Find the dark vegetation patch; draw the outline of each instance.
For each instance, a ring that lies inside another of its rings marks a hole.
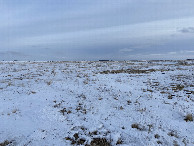
[[[157,141],[158,144],[162,144],[162,142],[161,141]]]
[[[169,94],[168,99],[173,99],[173,95],[170,95]]]
[[[82,145],[87,141],[83,138],[80,138],[78,133],[75,133],[71,139],[71,137],[67,137],[64,139],[71,141],[71,144],[73,145],[77,144],[75,145]]]
[[[187,122],[189,121],[193,121],[193,117],[192,114],[188,114],[186,115],[184,120]]]
[[[0,146],[6,146],[12,143],[11,141],[5,140],[4,142],[0,143]]]
[[[136,69],[138,70],[132,69],[125,69],[127,70],[122,69],[120,70],[109,70],[101,72],[99,73],[104,74],[114,74],[123,73],[136,74],[140,74],[153,72],[157,71],[154,69],[142,70]]]
[[[86,139],[82,138],[79,137],[78,133],[75,133],[72,138],[70,137],[66,137],[65,139],[72,142],[70,143],[73,145],[84,145],[85,143],[85,146],[111,146],[111,143],[105,138],[93,138],[89,144],[87,143]],[[120,144],[123,142],[121,141],[117,141],[118,144]]]
[[[111,146],[111,143],[105,138],[93,138],[89,146]]]
[[[183,60],[184,61],[180,60],[177,62],[177,65],[188,66],[189,65],[188,62],[187,62]]]
[[[89,132],[90,137],[91,136],[94,135],[98,135],[98,131],[96,130],[92,132]]]
[[[154,91],[150,89],[146,89],[148,90],[147,91],[152,92]]]
[[[66,113],[67,114],[73,113],[72,112],[70,108],[68,109],[64,107],[59,111],[59,112],[63,114],[63,117]],[[56,108],[60,108],[62,105],[64,101],[63,100],[60,102],[58,104],[56,100],[52,101],[56,104],[52,107]]]
[[[78,145],[83,145],[84,144],[86,140],[82,138],[80,138],[77,142]]]
[[[109,139],[107,138],[110,133],[110,131],[102,130],[104,131],[98,130],[92,131],[88,131],[88,129],[82,126],[77,126],[79,127],[74,127],[70,130],[76,130],[75,133],[71,134],[64,138],[66,141],[70,141],[71,145],[76,145],[93,146],[110,146],[111,144],[111,139]],[[117,140],[118,144],[121,143],[123,142],[121,141],[123,140],[119,139]],[[80,132],[77,132],[78,131]]]
[[[178,85],[174,85],[172,88],[173,91],[180,91],[184,89],[184,85],[176,84]]]
[[[116,74],[121,73],[136,74],[145,74],[158,71],[162,72],[163,74],[166,74],[164,73],[163,72],[166,71],[171,71],[168,69],[121,69],[119,70],[108,70],[100,72],[102,74]]]
[[[127,103],[129,105],[132,103],[131,100],[128,100]]]
[[[60,111],[64,116],[66,111],[67,112],[66,108],[64,108],[61,110]]]
[[[176,131],[172,131],[168,133],[168,135],[176,138],[180,138],[179,137]]]
[[[116,145],[118,145],[123,144],[123,140],[122,139],[118,139]]]
[[[155,134],[154,136],[157,140],[158,139],[160,138],[159,134]]]
[[[131,127],[134,128],[135,128],[141,131],[145,130],[145,127],[139,124],[135,123],[136,124],[132,124]]]
[[[187,93],[185,94],[194,94],[194,91],[187,90],[183,90]]]
[[[52,101],[56,104],[52,107],[57,108],[61,107],[62,103],[64,103],[64,100],[61,100],[58,104],[56,100]]]
[[[173,146],[180,146],[177,141],[174,140],[173,142]]]

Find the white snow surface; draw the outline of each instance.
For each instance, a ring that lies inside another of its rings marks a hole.
[[[48,145],[66,146],[71,145],[92,145],[92,141],[96,138],[106,139],[110,145],[136,146],[151,145],[194,145],[194,122],[185,120],[186,114],[194,114],[194,61],[170,61],[131,61],[89,62],[29,62],[0,62],[0,144],[17,145],[43,146]],[[137,72],[140,70],[146,72]],[[82,143],[78,142],[82,139]]]

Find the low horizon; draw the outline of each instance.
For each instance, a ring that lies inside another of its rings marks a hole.
[[[137,59],[121,60],[107,60],[101,59],[103,60],[99,59],[101,60],[0,60],[0,62],[118,62],[116,61],[120,62],[133,61],[194,61],[194,58],[189,58],[185,59]]]

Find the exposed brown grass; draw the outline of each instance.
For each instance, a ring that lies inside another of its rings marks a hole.
[[[187,122],[189,121],[193,121],[193,117],[192,114],[188,114],[186,115],[184,120]]]
[[[0,146],[6,146],[12,143],[11,141],[5,140],[4,142],[0,143]]]
[[[131,127],[134,128],[138,129],[138,130],[142,131],[146,128],[144,127],[139,124],[135,123],[136,124],[132,124]]]
[[[90,146],[111,146],[111,143],[105,138],[94,138],[93,140],[92,138],[92,142],[91,140]]]
[[[138,70],[134,69],[128,69],[124,70],[123,69],[119,70],[110,70],[112,71],[109,70],[101,72],[99,73],[104,74],[114,74],[123,73],[136,74],[140,74],[153,72],[157,71],[154,69],[142,70],[136,69]]]

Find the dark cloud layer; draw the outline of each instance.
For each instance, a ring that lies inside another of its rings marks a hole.
[[[185,33],[194,33],[194,27],[187,27],[189,28],[184,28],[180,30],[180,32]]]

